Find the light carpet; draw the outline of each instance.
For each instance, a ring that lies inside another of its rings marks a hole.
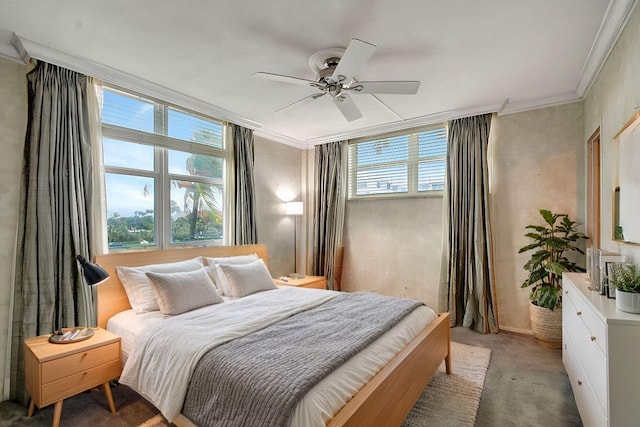
[[[453,426],[457,427],[474,426],[477,412],[491,355],[490,349],[451,342],[452,362],[452,374],[446,376],[443,363],[430,382],[420,397],[404,422],[403,427],[431,427],[435,426],[444,427]],[[168,425],[165,419],[160,415],[156,415],[137,427],[159,427]]]

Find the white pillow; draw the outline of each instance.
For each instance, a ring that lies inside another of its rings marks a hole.
[[[223,302],[204,268],[198,270],[187,272],[159,273],[147,272],[146,277],[150,279],[160,308],[160,312],[164,315],[176,315],[202,307]]]
[[[219,265],[223,264],[230,265],[237,265],[250,263],[259,259],[258,255],[255,252],[254,254],[225,257],[209,258],[211,257],[204,257],[209,269],[208,270],[209,274],[220,294],[227,296],[231,296],[226,279],[222,270],[220,270]]]
[[[131,306],[136,314],[159,310],[157,300],[150,281],[144,274],[148,272],[159,273],[184,272],[197,270],[203,268],[203,261],[201,256],[193,259],[179,262],[160,264],[155,264],[137,267],[131,267],[117,266],[116,269],[118,276],[127,294]]]
[[[232,264],[220,264],[219,268],[223,271],[231,294],[229,296],[236,298],[244,296],[261,291],[275,289],[277,288],[263,260],[259,259],[248,264],[230,265]]]

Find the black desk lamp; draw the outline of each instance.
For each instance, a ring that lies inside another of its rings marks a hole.
[[[103,268],[96,264],[88,262],[85,258],[80,255],[79,254],[76,258],[80,264],[83,270],[84,275],[87,285],[92,286],[97,285],[109,278],[109,275]]]
[[[91,328],[74,328],[70,330],[64,331],[57,325],[58,319],[56,315],[55,322],[56,331],[49,338],[49,342],[60,344],[72,343],[84,340],[89,338],[94,335],[94,330]],[[90,286],[98,285],[108,279],[109,275],[103,268],[96,264],[88,262],[83,256],[79,255],[75,258],[81,265],[86,284]]]

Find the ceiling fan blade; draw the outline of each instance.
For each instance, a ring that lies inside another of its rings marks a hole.
[[[357,93],[370,94],[416,94],[420,85],[420,81],[370,81],[368,82],[359,82],[352,84],[349,89]],[[358,86],[362,86],[361,90]]]
[[[295,77],[284,75],[266,72],[257,72],[253,74],[253,77],[257,77],[270,80],[300,85],[311,86],[316,87],[317,83],[316,81]]]
[[[313,94],[289,104],[274,111],[276,112],[276,113],[294,106],[302,106],[307,104],[313,101],[314,100],[326,95],[326,93],[315,93],[317,94]]]
[[[337,66],[331,78],[336,82],[348,81],[352,79],[354,76],[373,54],[376,49],[376,46],[353,37]]]
[[[341,95],[333,98],[336,105],[341,112],[348,121],[353,121],[358,119],[362,117],[362,114],[356,105],[352,98],[345,94]]]

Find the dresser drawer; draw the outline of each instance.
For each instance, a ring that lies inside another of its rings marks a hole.
[[[51,403],[68,398],[83,391],[107,382],[118,377],[121,373],[122,369],[120,358],[90,369],[82,370],[72,375],[66,376],[56,381],[50,382],[42,385],[42,401],[39,406],[45,406]]]
[[[586,326],[593,340],[603,353],[607,355],[607,348],[606,325],[595,313],[590,307],[589,303],[584,298],[575,288],[570,286],[565,289],[565,295],[563,298],[563,306],[566,299],[568,299],[573,304],[574,310],[574,314],[579,317]]]
[[[120,363],[120,342],[115,342],[110,344],[79,352],[65,357],[49,361],[42,364],[42,383],[45,384],[76,373],[87,370],[93,367],[105,364],[105,363],[116,360]]]
[[[575,314],[573,306],[571,302],[566,300],[563,305],[564,328],[564,337],[569,339],[569,343],[575,351],[576,357],[582,369],[588,375],[582,376],[582,381],[588,381],[599,404],[606,415],[608,411],[607,388],[607,360],[605,355],[595,342],[591,340],[592,336],[580,317]]]
[[[592,387],[580,363],[569,332],[566,329],[563,334],[570,337],[564,344],[563,359],[565,364],[577,406],[585,427],[600,427],[607,426],[608,421],[606,414],[600,405]]]

